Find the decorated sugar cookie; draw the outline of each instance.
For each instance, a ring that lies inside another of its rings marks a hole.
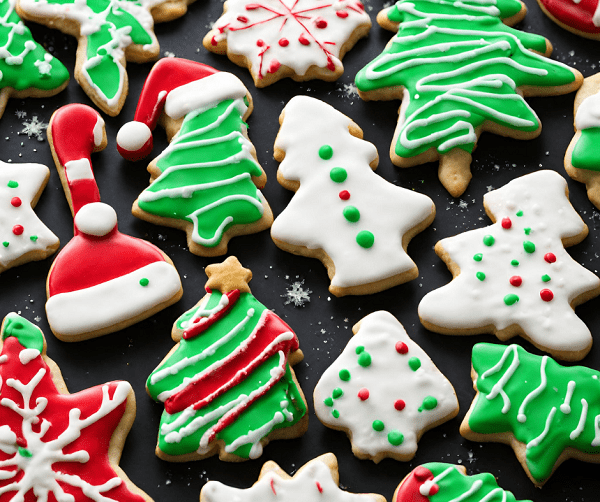
[[[59,239],[46,227],[33,210],[38,201],[50,175],[49,167],[39,164],[21,164],[5,163],[0,161],[0,232],[0,273],[12,267],[34,260],[41,260],[53,254],[59,248]]]
[[[18,12],[25,19],[58,29],[79,39],[76,57],[75,78],[97,107],[113,117],[120,112],[128,92],[128,80],[125,68],[126,61],[144,62],[156,59],[159,54],[159,45],[153,29],[154,21],[166,21],[184,15],[191,0],[18,0]]]
[[[482,343],[474,345],[472,360],[472,376],[477,394],[461,426],[460,433],[469,440],[500,442],[511,445],[527,474],[536,486],[542,486],[562,462],[570,458],[593,462],[600,462],[600,372],[581,366],[564,367],[547,356],[540,357],[529,353],[516,344],[508,346]]]
[[[98,113],[86,105],[72,104],[61,108],[53,114],[48,130],[48,137],[58,172],[74,217],[74,237],[60,252],[51,267],[47,282],[47,297],[46,310],[49,324],[54,334],[63,341],[78,341],[117,331],[146,318],[179,300],[182,294],[180,278],[170,259],[160,250],[149,242],[122,234],[117,227],[117,215],[112,207],[101,202],[91,165],[91,153],[102,150],[106,145],[104,122]]]
[[[583,37],[598,40],[600,40],[600,5],[598,0],[538,0],[538,4],[544,13],[560,26]]]
[[[346,431],[352,443],[353,453],[360,458],[369,458],[376,462],[388,457],[404,461],[412,459],[416,453],[418,440],[424,432],[456,416],[459,410],[458,400],[451,384],[437,368],[425,352],[411,340],[402,326],[391,313],[379,311],[364,317],[353,329],[354,335],[342,353],[321,377],[314,391],[314,404],[317,417],[328,427]]]
[[[341,60],[347,51],[351,49],[359,39],[367,35],[371,26],[371,21],[360,0],[249,0],[226,0],[222,15],[203,39],[203,45],[207,50],[220,54],[226,54],[236,64],[248,68],[257,87],[265,87],[287,76],[299,82],[316,78],[329,81],[336,80],[344,72]]]
[[[412,237],[430,225],[435,215],[435,208],[430,197],[397,186],[384,180],[373,172],[379,162],[376,147],[362,139],[362,131],[352,120],[324,102],[305,96],[291,98],[280,116],[281,127],[275,143],[274,157],[281,162],[278,172],[278,181],[286,188],[296,192],[289,204],[273,223],[271,234],[276,245],[287,252],[321,259],[327,268],[331,283],[329,290],[336,296],[374,293],[418,277],[418,268],[405,251]]]
[[[26,500],[52,500],[78,502],[152,502],[151,498],[132,483],[118,465],[126,437],[135,418],[135,398],[130,383],[122,381],[115,381],[69,394],[59,368],[46,354],[46,342],[40,329],[15,313],[10,313],[4,319],[1,330],[0,381],[2,398],[0,402],[0,489],[4,499],[16,502]]]
[[[484,473],[468,476],[465,467],[439,462],[432,462],[417,467],[403,479],[393,496],[392,502],[456,502],[464,500],[470,502],[518,502],[513,494],[500,488],[494,476],[488,473]]]
[[[231,73],[221,72],[200,63],[176,58],[164,58],[154,66],[147,79],[141,94],[134,121],[123,125],[117,136],[118,149],[125,158],[137,160],[148,155],[152,149],[152,131],[159,120],[166,128],[171,144],[148,167],[151,177],[151,185],[143,191],[133,205],[133,215],[151,222],[186,230],[189,250],[201,256],[218,256],[226,253],[228,241],[233,236],[252,233],[268,228],[273,220],[271,209],[259,189],[266,184],[266,175],[256,159],[255,148],[249,140],[245,121],[252,111],[251,96],[241,81]]]
[[[493,333],[502,341],[517,335],[521,335],[537,347],[560,359],[573,361],[582,359],[590,350],[592,343],[591,332],[574,311],[574,307],[600,294],[600,278],[573,260],[564,248],[579,242],[588,234],[588,228],[569,202],[566,181],[554,171],[539,171],[514,180],[503,187],[484,195],[484,206],[488,215],[495,223],[490,226],[473,230],[439,241],[435,247],[436,253],[444,260],[454,277],[449,284],[427,294],[419,304],[419,317],[426,328],[444,334],[468,334]]]
[[[360,96],[366,100],[402,100],[398,123],[390,150],[392,162],[403,168],[439,160],[439,177],[445,188],[455,197],[461,195],[469,184],[471,156],[481,132],[486,131],[519,139],[532,139],[541,133],[541,123],[523,97],[564,94],[580,88],[583,78],[578,71],[548,58],[553,48],[545,37],[509,28],[524,18],[526,7],[518,0],[399,0],[395,5],[380,12],[377,19],[381,26],[397,33],[381,54],[357,74],[356,83]]]
[[[176,461],[203,459],[218,453],[221,460],[236,461],[258,458],[270,439],[293,438],[303,435],[308,425],[307,404],[292,367],[303,358],[296,335],[284,321],[256,300],[250,291],[248,284],[252,277],[251,271],[243,267],[233,255],[222,263],[207,266],[206,296],[195,306],[179,318],[173,326],[172,337],[177,344],[147,379],[147,391],[152,398],[164,403],[165,410],[161,418],[156,454],[162,459]]]
[[[385,498],[377,494],[356,494],[341,490],[339,486],[339,476],[337,459],[333,453],[327,453],[312,460],[303,466],[291,477],[274,462],[270,461],[264,464],[261,470],[258,481],[251,487],[247,489],[241,489],[227,486],[217,481],[210,481],[203,486],[200,496],[200,502],[229,502],[233,500],[237,502],[251,502],[260,500],[262,502],[292,502],[311,501],[344,502],[385,502]]]

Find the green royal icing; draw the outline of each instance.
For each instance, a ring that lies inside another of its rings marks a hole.
[[[596,171],[600,171],[600,150],[598,146],[600,143],[600,128],[596,127],[591,127],[593,128],[581,129],[581,134],[576,143],[572,155],[571,162],[574,167],[581,169]]]
[[[332,147],[328,145],[323,145],[325,146],[320,147],[319,152],[318,152],[321,159],[326,160],[327,160],[331,159],[333,155],[333,151]]]
[[[511,261],[511,265],[515,267],[519,266],[519,261],[515,259],[514,259],[512,260]]]
[[[399,431],[395,430],[393,430],[388,433],[388,442],[393,445],[397,446],[403,443],[404,439],[404,438],[403,434]]]
[[[528,470],[537,482],[542,482],[550,476],[557,460],[567,447],[590,454],[600,454],[600,430],[595,420],[600,414],[600,372],[582,366],[564,367],[547,356],[532,355],[517,345],[507,346],[481,343],[474,346],[472,358],[473,369],[478,376],[476,381],[477,397],[469,417],[468,427],[474,432],[484,434],[513,433],[517,441],[527,445],[523,452]]]
[[[476,273],[476,277],[481,281],[484,281],[486,277],[485,273],[479,271],[479,272]]]
[[[414,371],[417,371],[421,366],[421,362],[419,358],[417,357],[411,357],[408,362],[409,367]]]
[[[530,241],[524,241],[523,243],[523,247],[526,252],[530,254],[534,253],[536,248],[534,243]]]
[[[332,395],[333,399],[337,399],[343,396],[344,393],[342,389],[338,387],[333,390]]]
[[[503,300],[506,305],[509,306],[510,306],[518,302],[519,301],[519,297],[515,294],[506,294]]]
[[[478,253],[473,256],[474,261],[481,262],[483,258],[483,255],[480,253]]]
[[[244,146],[248,143],[241,133],[247,127],[242,119],[243,111],[233,100],[226,100],[201,113],[191,112],[184,119],[181,129],[156,163],[162,174],[141,194],[138,200],[139,207],[149,214],[171,219],[178,225],[177,221],[191,222],[194,226],[192,240],[198,244],[207,247],[216,247],[221,241],[222,235],[232,225],[254,223],[262,218],[263,210],[258,190],[251,178],[261,176],[263,171]],[[220,140],[186,148],[187,143],[216,138]],[[196,163],[196,167],[184,167]]]
[[[348,175],[346,169],[339,167],[334,167],[336,168],[332,168],[330,172],[330,176],[331,180],[337,183],[341,183],[345,181],[346,180]]]
[[[149,284],[149,280],[147,278],[144,278],[140,279],[139,283],[141,286],[145,287]]]
[[[2,243],[4,247],[7,247],[5,248],[9,247],[10,243],[7,241],[3,241],[3,243]]]
[[[374,242],[374,236],[372,232],[368,231],[362,231],[358,233],[356,237],[356,241],[361,247],[365,248],[369,248],[373,246]]]
[[[383,431],[385,427],[384,423],[380,420],[376,420],[372,422],[372,427],[375,431],[379,432]]]
[[[485,235],[483,238],[483,242],[486,246],[490,247],[494,245],[495,242],[495,238],[491,235]]]
[[[17,188],[19,185],[17,181],[14,181],[12,180],[8,182],[7,186],[10,188]]]
[[[371,365],[372,359],[370,354],[366,352],[363,352],[359,355],[358,360],[358,364],[363,367],[367,367]]]
[[[41,353],[43,351],[44,343],[44,338],[40,329],[32,323],[15,313],[9,313],[5,318],[2,327],[2,340],[5,340],[10,337],[15,337],[23,347],[37,350]]]
[[[548,282],[552,279],[551,278],[548,274],[544,274],[541,279],[542,279],[543,282]]]
[[[404,158],[413,157],[434,148],[442,155],[457,147],[472,153],[477,137],[476,133],[487,121],[519,131],[536,131],[539,126],[538,118],[514,87],[545,87],[569,84],[576,80],[573,72],[567,67],[533,52],[546,53],[546,41],[544,37],[519,31],[503,24],[502,20],[516,15],[523,6],[518,0],[401,0],[385,12],[391,23],[400,23],[398,32],[382,53],[357,74],[356,85],[361,92],[395,88],[405,88],[401,117],[405,117],[394,149],[397,155]],[[505,74],[514,84],[496,78],[499,73]]]
[[[522,210],[519,210],[516,214],[517,217],[522,217],[524,213],[523,212]]]
[[[418,409],[419,413],[425,410],[429,411],[435,409],[437,406],[438,402],[436,398],[432,396],[428,396],[424,398],[424,399],[421,406]]]
[[[339,373],[339,378],[344,381],[349,381],[351,377],[349,370],[345,369],[341,369]]]
[[[358,209],[356,207],[352,206],[346,206],[343,210],[343,214],[346,219],[350,222],[358,222],[360,218],[360,213]]]

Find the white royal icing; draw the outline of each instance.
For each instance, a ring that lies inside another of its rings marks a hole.
[[[33,360],[38,356],[40,355],[40,351],[36,349],[30,348],[28,349],[23,349],[19,354],[19,359],[22,365],[26,365],[27,364]]]
[[[429,357],[408,335],[402,326],[393,315],[385,311],[378,311],[365,317],[361,322],[359,331],[352,337],[341,354],[325,372],[317,384],[314,394],[315,412],[320,421],[331,427],[347,429],[352,441],[353,450],[374,457],[389,454],[412,456],[416,453],[418,437],[433,424],[442,421],[458,410],[458,401],[451,384],[436,367]],[[365,368],[359,364],[357,351],[358,347],[364,347],[364,352],[371,356],[371,364]],[[393,430],[399,431],[404,437],[403,443],[395,446],[388,441],[388,434]],[[419,410],[425,398],[430,396],[437,400],[437,406],[430,410]],[[324,401],[337,387],[343,391],[343,395],[333,400],[333,406],[327,406]],[[409,366],[408,361],[416,356],[422,365],[415,371]],[[386,428],[377,432],[373,427],[374,420],[381,420]],[[395,350],[398,342],[406,344],[408,351],[403,354]],[[345,381],[340,378],[340,370],[349,370],[350,379]],[[357,394],[363,389],[368,389],[368,398],[362,401]],[[401,410],[396,410],[395,403],[398,399],[404,401],[405,407]],[[339,418],[334,418],[333,409],[339,411]]]
[[[94,178],[93,172],[91,166],[90,160],[87,158],[82,158],[80,159],[72,160],[65,162],[65,171],[68,181],[71,182],[76,180],[80,180],[89,179],[93,180]]]
[[[576,236],[585,231],[586,226],[570,203],[565,193],[566,181],[554,171],[539,171],[514,180],[505,186],[484,195],[484,203],[489,213],[494,215],[496,223],[488,227],[472,230],[440,241],[441,246],[461,273],[448,284],[425,295],[419,306],[419,314],[422,320],[433,325],[453,330],[485,328],[493,325],[498,331],[517,324],[533,343],[549,351],[571,352],[585,350],[592,342],[590,331],[573,310],[571,303],[575,298],[600,286],[600,279],[573,260],[564,248],[561,239]],[[516,294],[520,300],[512,305],[505,304],[504,297],[509,294]],[[543,289],[550,289],[554,298],[545,302],[540,296]],[[516,288],[508,281],[514,276],[522,277],[522,284]],[[534,243],[535,251],[529,254],[524,247],[525,240]],[[486,246],[483,241],[489,234],[496,240],[492,246]],[[512,225],[508,230],[502,227],[503,218],[509,218]],[[552,253],[557,260],[549,264],[545,259],[546,253]],[[475,276],[479,272],[486,274],[483,282]],[[480,253],[482,261],[475,261],[474,256]],[[512,265],[511,260],[518,260],[519,266]],[[550,281],[542,280],[547,275]],[[524,232],[529,228],[530,234]]]
[[[116,139],[118,146],[128,151],[137,151],[141,149],[152,136],[152,132],[148,126],[145,123],[136,121],[132,121],[123,125],[118,131]]]
[[[324,250],[334,263],[335,273],[331,280],[332,287],[348,287],[363,285],[406,272],[416,266],[404,250],[402,241],[404,234],[430,217],[434,209],[432,200],[425,195],[396,186],[375,174],[369,164],[379,156],[374,145],[350,134],[347,128],[353,123],[350,119],[326,103],[306,96],[298,96],[291,99],[284,109],[285,116],[274,147],[285,151],[285,158],[279,168],[279,175],[287,180],[300,182],[300,187],[286,208],[274,221],[271,233],[273,238],[292,245]],[[374,236],[374,246],[365,249],[356,243],[356,237],[359,231],[370,231]],[[359,221],[351,223],[343,215],[346,206],[354,206],[361,212]],[[341,167],[347,171],[347,179],[339,184],[330,177],[331,168]],[[318,155],[322,145],[331,145],[334,154],[330,160],[324,160]],[[339,193],[345,190],[351,194],[348,200],[341,200]]]
[[[589,96],[579,105],[575,118],[575,127],[579,130],[597,127],[600,127],[600,92]]]
[[[115,210],[107,204],[100,202],[94,202],[83,206],[74,217],[74,221],[77,229],[89,235],[100,236],[104,236],[114,229],[117,224],[117,215]]]

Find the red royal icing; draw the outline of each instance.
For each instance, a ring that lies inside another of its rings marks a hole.
[[[363,401],[367,400],[369,398],[370,394],[368,389],[367,388],[363,388],[359,390],[358,395],[359,399]]]
[[[420,488],[423,483],[434,478],[434,474],[423,466],[419,466],[412,471],[403,481],[400,485],[397,491],[397,496],[394,502],[429,502],[428,498],[420,493]]]
[[[21,225],[14,225],[12,231],[14,235],[22,235],[24,231],[24,227]]]
[[[339,17],[343,19],[343,18],[347,18],[349,14],[345,11],[337,11],[336,14]]]
[[[512,276],[509,281],[512,286],[517,287],[521,286],[522,282],[522,278],[519,276]]]
[[[544,289],[540,291],[540,296],[543,301],[548,302],[552,301],[554,297],[553,293],[551,290],[547,289]]]
[[[350,193],[346,190],[344,190],[339,193],[339,198],[342,200],[348,200],[350,197]]]
[[[209,317],[202,317],[184,331],[182,336],[185,340],[195,338],[195,337],[202,333],[212,325],[224,317],[238,300],[241,292],[237,289],[226,293],[228,300],[228,305]]]
[[[405,407],[405,401],[401,399],[397,399],[394,404],[394,408],[398,411],[402,411]]]
[[[279,41],[279,45],[282,47],[287,47],[289,45],[289,41],[285,38],[281,38]]]
[[[504,229],[509,229],[512,227],[512,223],[510,219],[511,218],[505,217],[507,218],[503,218],[501,224]]]
[[[549,263],[553,263],[556,262],[556,256],[552,253],[548,253],[544,255],[544,260]]]
[[[11,205],[15,207],[20,207],[22,203],[21,199],[18,197],[13,197],[11,200]]]
[[[395,344],[395,350],[400,354],[404,354],[408,353],[408,347],[404,342],[400,342],[400,341]]]
[[[571,0],[539,0],[544,7],[554,18],[570,27],[582,32],[593,34],[600,33],[600,27],[594,25],[592,19],[598,5],[598,0],[581,0],[578,4]]]
[[[298,40],[301,44],[306,46],[310,44],[310,41],[305,37],[303,33],[299,36]]]

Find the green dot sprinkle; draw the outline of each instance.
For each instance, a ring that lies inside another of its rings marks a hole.
[[[477,272],[476,275],[477,279],[481,280],[479,281],[484,281],[486,277],[485,273],[481,272]]]
[[[424,410],[432,410],[437,407],[438,403],[437,399],[436,398],[431,396],[427,396],[423,401],[423,402],[420,408],[418,409],[420,412]]]
[[[329,145],[323,145],[319,150],[319,155],[321,159],[326,160],[330,160],[333,155],[333,150],[331,146]]]
[[[364,346],[357,346],[355,350],[356,354],[362,354],[360,353],[364,352],[365,348]]]
[[[7,185],[10,188],[17,188],[19,185],[17,181],[10,180]]]
[[[542,279],[543,282],[548,282],[552,279],[551,278],[548,274],[544,274],[541,279]]]
[[[522,217],[524,213],[523,212],[522,210],[519,210],[516,214],[517,217]]]
[[[504,303],[508,306],[510,306],[518,302],[519,301],[519,297],[515,294],[507,294],[504,298]]]
[[[333,399],[331,397],[327,397],[324,401],[324,404],[329,407],[333,406]]]
[[[139,284],[144,287],[146,287],[149,283],[149,279],[145,278],[141,278],[143,279],[140,279]]]
[[[495,242],[495,238],[491,235],[485,235],[483,239],[483,243],[487,246],[492,246]]]
[[[367,249],[373,246],[374,242],[374,236],[371,232],[367,231],[362,231],[357,234],[356,238],[356,242],[362,247]]]
[[[379,432],[383,430],[385,428],[384,423],[380,420],[375,420],[374,422],[373,420],[372,426],[374,430]]]
[[[404,438],[403,434],[396,430],[393,430],[388,433],[388,442],[392,445],[397,446],[403,443],[404,439]]]
[[[358,222],[360,218],[360,213],[358,209],[356,207],[352,206],[346,206],[343,210],[343,214],[347,221],[354,223],[354,222]]]
[[[474,261],[481,262],[483,258],[483,255],[480,253],[478,253],[473,256]]]
[[[4,247],[8,247],[9,246],[9,242],[7,241],[5,241],[2,243]]]
[[[372,360],[370,354],[366,352],[362,352],[359,356],[358,361],[359,365],[363,367],[367,367],[371,365]]]
[[[413,357],[409,359],[408,364],[409,366],[413,371],[417,371],[421,366],[421,362],[419,358],[417,357]]]
[[[515,267],[519,266],[519,261],[515,259],[514,258],[511,262],[511,265]]]
[[[32,235],[31,237],[30,235],[30,239],[32,242],[36,242],[38,240],[38,236],[36,235]]]
[[[332,169],[331,168],[330,175],[331,180],[337,183],[341,183],[345,181],[347,179],[347,175],[348,175],[346,170],[340,167],[336,167]]]
[[[20,455],[23,457],[29,458],[32,457],[32,453],[27,449],[22,447],[19,447],[18,450],[19,455]]]
[[[533,242],[529,241],[524,241],[523,243],[523,247],[526,252],[530,254],[535,252],[535,245]]]
[[[333,390],[332,395],[333,399],[337,399],[343,396],[344,393],[342,389],[338,387]]]
[[[339,371],[339,378],[343,381],[349,381],[351,377],[349,370],[345,369],[343,369]]]
[[[339,411],[334,409],[333,411],[332,409],[332,416],[337,419],[340,415]]]
[[[531,231],[531,228],[527,227],[525,229],[524,227],[524,232],[526,235],[530,235]]]

